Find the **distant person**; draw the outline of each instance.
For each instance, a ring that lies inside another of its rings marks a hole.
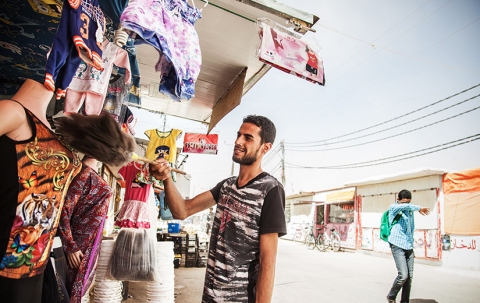
[[[399,192],[397,202],[389,207],[389,218],[390,224],[398,214],[401,213],[398,223],[393,225],[388,240],[397,269],[398,274],[387,296],[387,303],[395,303],[397,295],[401,289],[402,291],[400,303],[408,303],[409,301],[413,275],[414,265],[414,253],[413,249],[414,239],[413,234],[415,229],[414,224],[414,211],[419,211],[420,214],[427,215],[430,213],[430,209],[421,207],[416,205],[410,204],[412,197],[411,192],[404,189]]]
[[[238,177],[231,177],[222,181],[209,191],[204,192],[191,199],[183,199],[170,176],[170,165],[163,159],[157,160],[159,164],[150,166],[152,175],[163,182],[167,199],[173,216],[178,219],[184,219],[207,208],[217,205],[216,213],[212,227],[202,303],[223,302],[235,302],[242,303],[259,302],[266,303],[271,302],[274,282],[278,237],[287,233],[284,213],[285,203],[285,195],[283,187],[275,178],[262,170],[261,165],[262,158],[272,147],[276,133],[275,125],[268,119],[262,116],[251,115],[244,118],[237,135],[232,158],[234,162],[241,164]]]

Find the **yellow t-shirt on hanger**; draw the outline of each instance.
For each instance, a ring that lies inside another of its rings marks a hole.
[[[177,129],[172,129],[169,131],[163,132],[159,130],[155,129],[145,131],[145,134],[150,140],[147,147],[146,154],[146,158],[151,160],[155,160],[159,158],[165,158],[169,162],[174,164],[176,162],[177,150],[176,140],[181,136],[183,130]]]

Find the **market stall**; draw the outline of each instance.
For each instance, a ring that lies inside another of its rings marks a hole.
[[[0,20],[2,31],[0,54],[2,63],[0,74],[0,92],[2,99],[9,99],[25,83],[43,84],[42,90],[46,90],[51,101],[42,115],[59,117],[66,113],[72,114],[62,121],[81,116],[112,117],[120,133],[120,138],[135,135],[134,118],[130,108],[135,107],[159,113],[159,117],[175,116],[208,124],[208,134],[224,116],[240,104],[242,96],[275,64],[258,58],[259,35],[265,27],[259,27],[258,18],[268,19],[270,26],[299,41],[303,34],[311,30],[318,17],[272,1],[204,1],[168,0],[161,1],[135,0],[113,2],[101,0],[68,1],[52,0],[21,1],[0,3],[3,10]],[[150,161],[164,157],[178,174],[182,163],[177,157],[184,144],[177,141],[183,132],[180,126],[166,130],[164,122],[163,127],[144,132],[149,139],[144,149],[138,145],[128,153],[129,161],[118,167],[102,160],[94,169],[113,191],[106,212],[98,215],[106,245],[100,249],[101,239],[92,244],[100,251],[98,266],[105,266],[112,257],[118,257],[117,239],[123,240],[122,245],[131,249],[130,254],[117,260],[109,277],[104,279],[103,273],[99,274],[93,284],[96,302],[119,301],[120,281],[140,279],[119,274],[138,272],[127,266],[119,271],[121,261],[131,258],[129,265],[135,265],[139,255],[150,260],[145,274],[140,280],[148,282],[150,302],[172,302],[173,276],[157,269],[161,263],[172,256],[168,253],[174,246],[158,244],[156,235],[158,207],[155,197],[162,192],[162,183],[148,177],[147,161],[133,161],[133,155],[143,157]],[[185,264],[191,265],[188,249],[195,249],[195,266],[204,266],[206,244],[195,235],[195,246],[186,241]],[[296,60],[308,62],[308,72],[317,76],[323,81],[323,66],[319,57],[302,50]],[[93,280],[97,259],[87,263],[90,273],[71,302],[86,302],[89,298],[88,284]],[[199,142],[191,142],[186,146],[202,153],[216,153],[216,146],[205,137]],[[71,135],[54,140],[64,140],[70,149],[98,159],[102,156],[98,150],[80,150],[71,140]],[[89,130],[106,143],[112,134],[98,125]],[[37,185],[36,174],[30,171],[30,176],[21,180],[29,190]],[[69,178],[84,168],[77,157],[72,157],[75,167]],[[59,216],[63,204],[59,202],[54,205]],[[17,260],[8,260],[7,267],[16,266]],[[25,221],[25,228],[33,227],[33,222]],[[164,16],[160,23],[156,14]],[[168,298],[161,296],[160,292],[169,294]],[[85,128],[82,135],[91,135]],[[145,249],[143,253],[137,254],[139,248]],[[116,283],[105,283],[108,278]],[[181,181],[174,175],[173,180]]]

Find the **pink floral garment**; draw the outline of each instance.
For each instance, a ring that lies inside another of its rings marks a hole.
[[[83,165],[81,171],[73,180],[68,190],[64,206],[62,210],[60,226],[58,230],[61,238],[65,253],[70,254],[81,250],[84,255],[80,267],[76,268],[67,267],[67,273],[68,289],[71,303],[80,303],[82,297],[88,289],[93,280],[94,275],[96,268],[102,237],[103,227],[107,213],[112,191],[106,182],[90,167]]]
[[[160,53],[160,57],[156,65],[156,70],[161,72],[162,76],[160,91],[168,95],[174,100],[187,99],[194,97],[195,83],[200,72],[202,58],[198,36],[193,24],[201,17],[200,11],[190,6],[186,0],[131,0],[120,18],[123,27],[131,31],[137,43],[147,43],[156,48]]]

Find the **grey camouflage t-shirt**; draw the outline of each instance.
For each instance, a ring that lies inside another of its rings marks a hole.
[[[237,177],[232,177],[224,180],[210,191],[217,202],[217,210],[214,219],[209,247],[209,253],[202,302],[206,303],[217,302],[239,302],[244,303],[255,302],[255,287],[258,275],[259,253],[259,242],[261,234],[272,233],[278,233],[280,237],[286,233],[286,225],[284,212],[285,204],[285,195],[283,187],[274,177],[264,171],[243,187],[237,188]]]

